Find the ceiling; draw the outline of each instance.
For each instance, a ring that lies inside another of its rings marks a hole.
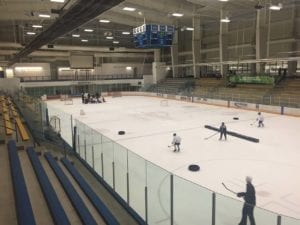
[[[86,0],[64,0],[64,3],[51,2],[50,0],[0,0],[0,43],[15,43],[18,48],[3,44],[0,47],[0,57],[4,60],[11,59],[16,52],[27,46],[50,28],[56,23],[56,28],[51,32],[55,33],[58,27],[66,31],[57,36],[49,39],[47,44],[53,44],[54,46],[79,46],[103,48],[116,47],[114,48],[124,47],[132,50],[134,47],[132,33],[132,29],[145,23],[172,24],[178,28],[183,27],[192,27],[192,20],[193,16],[200,16],[202,25],[206,25],[211,26],[219,24],[221,8],[224,15],[237,20],[243,18],[248,15],[251,17],[255,16],[256,9],[253,7],[258,4],[265,6],[269,5],[271,0],[230,0],[227,2],[221,2],[217,0],[117,0],[110,9],[103,8],[101,13],[97,14],[94,18],[70,30],[60,18],[67,13],[79,2],[90,2]],[[136,9],[134,12],[124,11],[123,7],[132,7]],[[297,0],[282,0],[281,3],[286,4],[290,4]],[[174,12],[185,14],[181,18],[172,16]],[[38,14],[48,14],[51,18],[41,18]],[[110,20],[110,23],[99,23],[100,19]],[[32,25],[41,25],[43,28],[33,28]],[[280,0],[272,0],[272,4],[278,4]],[[83,29],[92,29],[94,32],[87,32]],[[76,21],[76,16],[73,12],[72,19]],[[72,37],[73,33],[81,36],[79,37]],[[114,39],[106,39],[111,35]],[[106,1],[93,0],[101,3]],[[122,34],[126,31],[131,34]],[[59,51],[59,47],[54,50]],[[88,42],[82,42],[83,39]]]

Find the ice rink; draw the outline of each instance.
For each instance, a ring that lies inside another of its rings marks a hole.
[[[265,121],[265,128],[258,128],[256,122],[257,112],[172,100],[167,100],[168,106],[161,105],[161,98],[149,97],[124,97],[112,98],[108,97],[106,103],[96,104],[82,104],[79,98],[73,100],[74,105],[64,105],[64,101],[56,100],[46,101],[50,106],[65,111],[89,126],[153,163],[175,174],[216,192],[239,199],[222,187],[222,182],[235,191],[245,191],[245,175],[253,176],[253,183],[256,189],[257,206],[285,215],[300,219],[300,176],[297,171],[300,171],[300,118],[264,113]],[[225,140],[219,141],[219,134],[205,140],[216,132],[205,128],[204,125],[219,127],[221,122],[225,122],[228,130],[260,139],[260,143],[253,143],[245,140],[230,136]],[[178,134],[182,139],[181,151],[174,153],[172,148],[167,147],[171,144],[173,132]],[[191,172],[186,168],[191,164],[198,164],[202,169],[198,172]],[[118,135],[119,130],[126,131],[125,135]],[[86,112],[85,116],[80,115],[81,108]],[[239,117],[238,121],[232,118]]]

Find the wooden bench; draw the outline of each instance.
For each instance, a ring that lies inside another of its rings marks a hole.
[[[4,113],[3,116],[5,128],[5,131],[6,135],[12,135],[13,133],[12,123],[10,121],[9,115],[8,113]]]
[[[15,117],[15,122],[16,120],[17,127],[19,131],[19,133],[23,141],[27,141],[29,140],[29,136],[25,128],[25,127],[22,122],[20,118],[19,117]]]

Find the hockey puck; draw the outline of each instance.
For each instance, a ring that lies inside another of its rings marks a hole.
[[[192,165],[189,165],[188,169],[191,171],[195,172],[200,170],[200,166],[199,166],[195,164],[190,164]]]
[[[118,134],[120,135],[124,135],[125,133],[125,131],[119,131]]]
[[[233,117],[233,120],[239,120],[239,118],[237,117]]]

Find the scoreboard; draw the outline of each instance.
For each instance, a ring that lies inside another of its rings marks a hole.
[[[167,47],[172,45],[173,37],[175,29],[174,26],[165,25],[153,24],[142,24],[144,25],[134,28],[133,31],[134,43],[136,48],[162,48]]]

